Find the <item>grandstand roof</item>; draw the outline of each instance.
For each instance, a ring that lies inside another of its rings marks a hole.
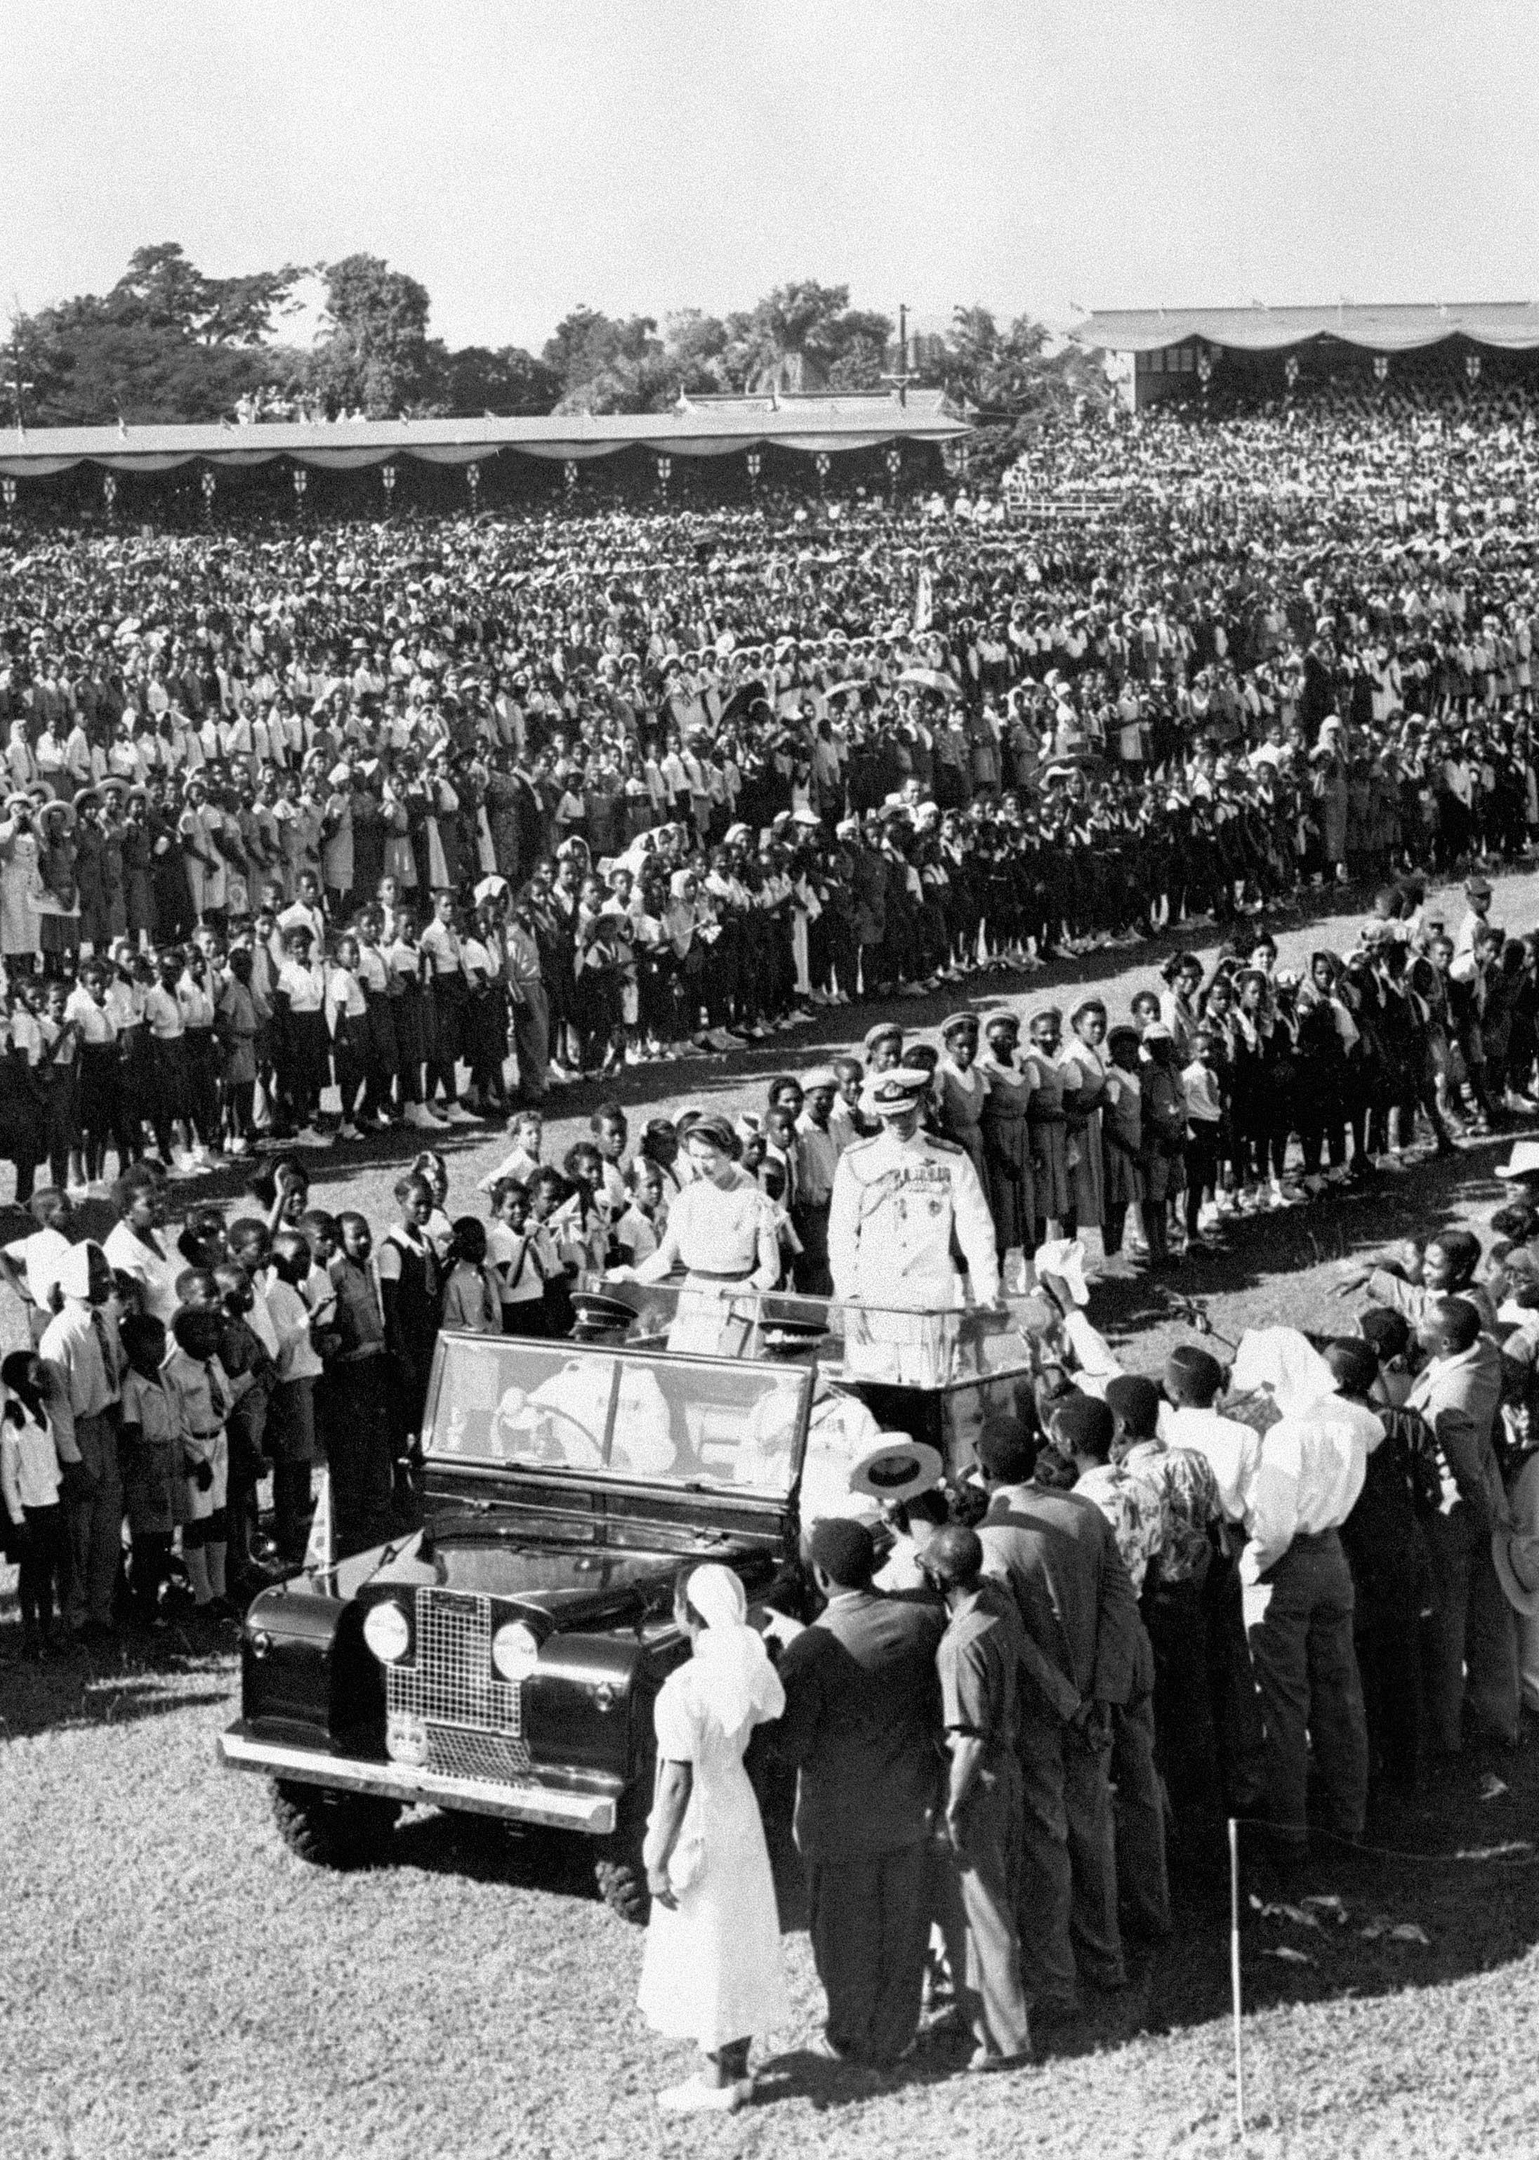
[[[451,465],[488,460],[506,450],[557,461],[592,459],[636,445],[673,456],[723,455],[764,444],[834,454],[897,441],[940,442],[966,434],[970,426],[938,391],[911,390],[906,403],[887,391],[818,396],[686,400],[664,413],[637,415],[558,414],[544,417],[32,429],[0,433],[0,474],[42,477],[85,461],[124,471],[163,471],[199,458],[217,466],[256,465],[282,455],[316,467],[342,469],[375,465],[400,455]]]
[[[1198,337],[1216,346],[1251,351],[1279,349],[1322,336],[1387,353],[1403,352],[1432,345],[1456,335],[1495,349],[1522,350],[1539,347],[1539,304],[1523,302],[1355,305],[1343,301],[1334,306],[1273,308],[1257,304],[1245,308],[1108,310],[1093,313],[1072,332],[1078,342],[1112,351],[1149,351]]]

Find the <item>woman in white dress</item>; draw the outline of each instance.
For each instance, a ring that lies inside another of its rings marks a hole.
[[[680,1572],[675,1591],[675,1617],[691,1640],[693,1656],[663,1683],[654,1711],[658,1761],[657,1790],[642,1852],[653,1902],[637,2002],[651,2027],[670,2038],[695,2040],[706,2059],[695,2076],[658,2094],[666,2112],[733,2111],[753,2095],[747,2059],[753,2038],[789,2023],[775,1891],[758,1805],[741,1760],[754,1726],[782,1715],[785,1693],[758,1634],[746,1624],[747,1600],[740,1578],[725,1566],[709,1564]]]
[[[634,1268],[611,1269],[609,1279],[659,1283],[682,1267],[685,1273],[668,1338],[669,1350],[716,1356],[743,1356],[755,1314],[751,1294],[775,1289],[782,1267],[773,1213],[755,1179],[734,1160],[735,1135],[723,1118],[703,1118],[691,1127],[684,1146],[695,1175],[671,1202],[666,1227],[657,1252]]]

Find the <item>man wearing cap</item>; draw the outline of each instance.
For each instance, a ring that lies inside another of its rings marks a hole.
[[[931,1328],[921,1316],[953,1310],[962,1303],[962,1287],[952,1250],[959,1247],[968,1269],[973,1302],[993,1306],[1000,1291],[993,1221],[975,1168],[959,1145],[922,1132],[921,1109],[931,1078],[923,1069],[898,1068],[881,1073],[868,1097],[884,1128],[875,1138],[845,1149],[834,1175],[828,1233],[829,1262],[836,1297],[873,1308],[846,1325],[846,1362],[868,1378],[933,1387],[947,1347],[944,1327]]]
[[[123,1495],[118,1450],[121,1357],[116,1320],[104,1310],[112,1294],[112,1273],[100,1247],[90,1242],[75,1245],[60,1262],[57,1280],[65,1301],[38,1343],[38,1356],[54,1380],[48,1403],[62,1471],[71,1554],[65,1616],[74,1635],[101,1636],[112,1634],[114,1594],[120,1560]]]
[[[1247,1545],[1240,1561],[1246,1633],[1261,1703],[1265,1742],[1266,1823],[1271,1840],[1291,1857],[1307,1851],[1306,1797],[1311,1763],[1323,1797],[1327,1828],[1349,1841],[1361,1837],[1368,1787],[1368,1740],[1363,1694],[1353,1646],[1353,1582],[1339,1532],[1364,1486],[1368,1453],[1383,1443],[1384,1429],[1367,1396],[1377,1376],[1377,1360],[1367,1343],[1342,1339],[1324,1352],[1337,1387],[1305,1410],[1285,1416],[1260,1436],[1258,1461],[1246,1501]]]
[[[791,1218],[802,1249],[794,1258],[795,1288],[806,1295],[829,1296],[833,1290],[828,1261],[828,1229],[834,1178],[842,1149],[837,1135],[831,1130],[831,1116],[838,1089],[837,1076],[832,1067],[818,1067],[802,1075],[803,1106],[798,1117]]]
[[[907,2055],[917,2034],[930,1918],[930,1839],[939,1801],[940,1686],[936,1663],[944,1616],[931,1604],[883,1596],[873,1590],[874,1544],[866,1524],[833,1517],[814,1524],[808,1543],[814,1581],[827,1606],[810,1627],[773,1615],[767,1630],[786,1643],[779,1667],[787,1704],[773,1738],[776,1751],[799,1771],[793,1831],[807,1872],[809,1929],[817,1969],[827,1997],[826,2043],[835,2057],[885,2067]]]

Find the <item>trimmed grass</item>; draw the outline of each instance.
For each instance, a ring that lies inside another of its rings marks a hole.
[[[0,1977],[0,2116],[5,2151],[21,2160],[117,2160],[126,2155],[341,2156],[341,2160],[566,2160],[567,2155],[724,2154],[822,2160],[893,2150],[1198,2157],[1235,2151],[1223,1852],[1182,1851],[1175,1941],[1133,1955],[1134,1987],[1091,2006],[1043,2068],[974,2082],[946,2043],[927,2042],[901,2079],[883,2082],[840,2071],[805,2052],[822,2008],[804,1934],[785,1939],[798,2022],[770,2046],[759,2103],[733,2120],[667,2124],[651,2095],[688,2069],[689,2052],[648,2035],[633,2008],[642,1942],[585,1892],[580,1851],[425,1812],[402,1823],[390,1868],[338,1877],[303,1866],[278,1844],[261,1781],[220,1771],[213,1748],[239,1692],[228,1640],[188,1629],[151,1658],[132,1649],[22,1667],[13,1600],[0,1603],[0,1879],[6,1887]],[[1287,1886],[1246,1858],[1244,1960],[1250,2156],[1531,2154],[1539,2149],[1532,2033],[1539,1988],[1539,1873],[1532,1838],[1539,1769],[1529,1751],[1456,1764],[1371,1833],[1403,1858],[1332,1854]],[[1133,1367],[1149,1369],[1186,1328],[1176,1301],[1193,1292],[1225,1336],[1261,1318],[1329,1324],[1333,1261],[1439,1219],[1479,1220],[1498,1198],[1496,1143],[1384,1183],[1374,1197],[1251,1220],[1165,1285],[1109,1281],[1095,1309]],[[621,1097],[735,1109],[761,1102],[765,1075],[828,1054],[838,1039],[823,1028],[732,1061],[627,1074]],[[405,1147],[389,1141],[318,1159],[317,1203],[359,1206],[383,1229]],[[1082,963],[1119,1011],[1154,967],[1148,949]],[[452,1213],[506,1144],[500,1135],[451,1145]],[[1503,879],[1496,912],[1516,928],[1539,918],[1539,878]],[[1355,915],[1282,936],[1284,961],[1353,938]],[[1349,1919],[1321,1909],[1318,1928],[1253,1909],[1308,1893],[1339,1896]],[[1021,1008],[1062,999],[1067,969],[1000,993]],[[582,1114],[555,1119],[546,1154],[555,1159],[587,1123]],[[1381,1919],[1422,1928],[1427,1944],[1360,1932]],[[957,997],[899,1008],[932,1028]],[[0,1313],[7,1340],[20,1339],[14,1308]],[[1510,1789],[1482,1799],[1492,1773]]]

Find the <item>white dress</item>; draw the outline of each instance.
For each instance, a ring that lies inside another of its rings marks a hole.
[[[725,1730],[712,1707],[709,1664],[697,1655],[667,1678],[654,1710],[659,1761],[689,1761],[693,1771],[692,1791],[673,1857],[674,1867],[697,1837],[703,1841],[703,1865],[672,1911],[653,1901],[637,2002],[649,2024],[667,2037],[693,2040],[706,2052],[789,2025],[791,2014],[783,1973],[776,1897],[758,1805],[741,1760],[754,1724],[780,1716],[786,1698],[778,1676],[766,1660],[760,1695],[748,1720],[732,1733]]]

